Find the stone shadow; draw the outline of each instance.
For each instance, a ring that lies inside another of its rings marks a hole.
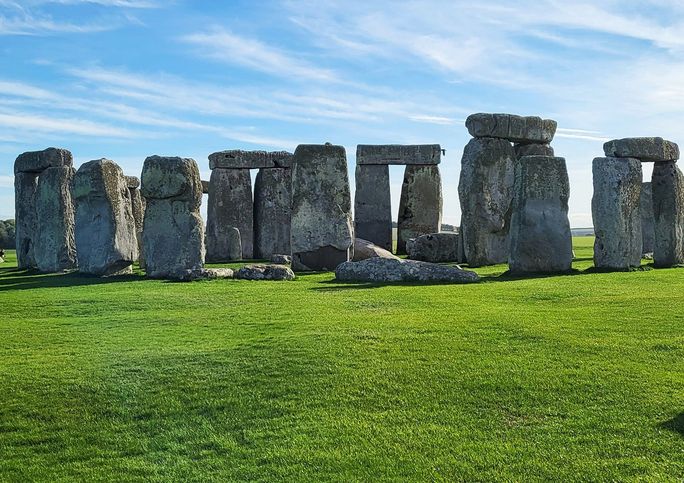
[[[15,268],[3,269],[0,269],[0,292],[22,290],[48,288],[59,288],[77,286],[96,285],[114,283],[146,280],[145,276],[138,274],[122,275],[107,277],[101,277],[90,275],[86,275],[75,272],[58,274],[50,273],[44,273],[34,270],[22,270]]]
[[[678,433],[680,436],[684,437],[684,412],[681,412],[673,418],[664,422],[660,424],[660,427],[667,430]]]

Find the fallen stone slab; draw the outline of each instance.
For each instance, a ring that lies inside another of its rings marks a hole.
[[[354,241],[354,252],[353,261],[359,261],[374,257],[398,259],[396,256],[389,251],[372,243],[371,242],[357,237]]]
[[[640,205],[640,209],[642,232],[642,256],[646,257],[648,254],[652,259],[655,241],[655,226],[652,193],[652,187],[651,182],[645,182],[641,184]]]
[[[440,144],[432,144],[428,145],[357,145],[356,160],[357,165],[436,165],[440,163],[442,150]]]
[[[270,261],[272,264],[283,265],[290,265],[292,261],[292,259],[290,255],[279,254],[275,254],[271,256]]]
[[[572,239],[568,215],[569,182],[565,159],[557,157],[527,156],[516,162],[514,197],[510,230],[511,242],[509,266],[511,274],[542,273],[559,273],[571,271],[572,265]]]
[[[405,169],[400,198],[399,209],[397,220],[397,254],[406,254],[406,242],[421,235],[439,231],[441,225],[443,201],[442,194],[442,185],[439,165],[407,165]]]
[[[639,207],[641,194],[642,174],[641,162],[634,158],[599,157],[593,160],[593,182],[592,215],[595,233],[594,254],[594,264],[596,268],[616,270],[627,270],[641,266],[642,238],[641,216]]]
[[[356,236],[369,241],[387,250],[391,250],[393,241],[392,228],[391,196],[389,176],[389,165],[357,165],[355,171],[354,222]]]
[[[41,151],[27,152],[23,153],[16,158],[14,166],[14,173],[22,172],[27,173],[39,173],[50,167],[61,167],[73,165],[73,158],[71,152],[65,149],[51,147]]]
[[[291,167],[293,154],[285,151],[278,151],[274,152],[260,151],[227,150],[209,154],[209,166],[211,170],[218,168],[231,169],[247,169],[270,168],[287,168]]]
[[[461,236],[457,233],[452,233],[442,232],[430,234],[420,236],[414,239],[410,246],[407,243],[407,252],[410,259],[436,263],[443,262],[463,262],[459,258]]]
[[[684,176],[675,163],[675,161],[655,163],[652,176],[652,195],[655,224],[655,242],[653,256],[655,266],[661,268],[670,267],[684,264]]]
[[[555,156],[554,149],[548,144],[538,144],[534,143],[528,144],[521,144],[519,143],[514,145],[514,150],[517,160],[525,156],[535,155],[550,156],[552,157]]]
[[[234,278],[234,270],[227,268],[201,268],[195,269],[182,270],[177,272],[168,278],[170,278],[179,281],[196,281],[201,280],[224,279],[230,279]]]
[[[618,139],[609,141],[604,144],[604,152],[606,156],[629,158],[636,158],[643,162],[660,162],[675,161],[679,159],[679,148],[677,144],[659,137],[641,137],[637,138],[630,138]]]
[[[289,281],[295,279],[295,274],[288,266],[282,265],[248,265],[239,269],[235,274],[235,279],[248,280],[282,280]]]
[[[474,283],[479,281],[480,277],[474,272],[463,270],[457,267],[442,265],[419,261],[373,257],[359,262],[344,262],[335,269],[336,279],[342,281],[373,282],[434,282],[457,283]]]
[[[556,121],[548,119],[543,119],[537,116],[522,116],[507,114],[476,113],[467,117],[465,125],[471,135],[476,138],[487,137],[505,139],[515,143],[536,143],[547,144],[552,141],[556,131],[557,125]]]

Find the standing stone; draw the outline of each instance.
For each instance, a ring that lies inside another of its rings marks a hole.
[[[518,143],[513,146],[517,160],[525,156],[536,155],[549,156],[553,157],[555,155],[553,147],[548,144],[522,144]]]
[[[72,166],[48,167],[39,176],[35,198],[36,218],[38,230],[34,248],[34,256],[38,270],[45,272],[59,272],[76,268],[76,255],[74,235],[74,215],[71,194],[71,185],[75,171]]]
[[[438,233],[428,234],[417,237],[408,248],[408,257],[411,259],[435,263],[446,262],[459,262],[459,246],[460,234],[453,232],[442,232]]]
[[[438,232],[441,226],[442,210],[443,203],[442,198],[442,189],[440,172],[438,165],[406,165],[400,199],[398,219],[397,244],[397,254],[406,254],[406,242],[421,235]]]
[[[131,266],[137,258],[138,254],[135,220],[133,215],[128,182],[119,166],[111,160],[101,159],[84,163],[75,174],[72,191],[75,209],[75,231],[76,249],[79,271],[83,273],[106,276],[131,272]]]
[[[659,267],[669,267],[684,264],[684,176],[673,160],[672,162],[659,162],[655,164],[652,176],[652,195],[655,223],[654,266]]]
[[[600,157],[593,160],[593,185],[592,212],[595,235],[594,252],[594,265],[598,268],[624,270],[640,266],[642,251],[642,234],[640,206],[642,175],[641,161],[633,158]]]
[[[504,263],[509,259],[509,233],[510,215],[513,196],[515,151],[510,143],[504,139],[486,138],[477,138],[472,140],[465,146],[461,164],[461,170],[458,190],[462,213],[461,232],[463,237],[465,257],[470,267],[474,267]]]
[[[202,193],[202,189],[198,166],[192,158],[150,156],[144,162],[141,179],[141,191],[146,200],[143,233],[143,248],[147,275],[154,278],[178,278],[189,270],[201,270],[204,260],[204,236],[203,223],[199,211]]]
[[[567,272],[571,270],[572,256],[572,240],[568,216],[569,182],[565,159],[559,157],[529,156],[523,158],[516,164],[515,175],[515,192],[511,222],[511,249],[509,263],[510,272],[514,274]]]
[[[651,258],[654,250],[655,238],[654,215],[653,207],[652,190],[651,182],[645,182],[641,184],[640,206],[642,233],[642,256],[649,255]]]
[[[138,261],[141,268],[144,268],[144,259],[142,245],[142,237],[145,205],[145,201],[141,194],[139,187],[140,183],[138,178],[127,176],[128,188],[130,197],[131,209],[135,224],[135,233],[138,249]]]
[[[351,201],[345,147],[328,144],[322,145],[299,145],[295,151],[292,170],[292,201],[291,234],[292,266],[294,271],[320,270],[334,270],[340,263],[350,260],[353,255],[353,229],[351,213]]]
[[[35,197],[37,188],[38,176],[34,173],[17,172],[14,177],[15,195],[15,213],[16,223],[15,227],[16,243],[16,252],[18,268],[23,269],[35,268],[36,264],[34,254],[34,247],[37,235],[37,223],[35,205]]]
[[[249,169],[234,169],[214,168],[211,173],[208,199],[207,218],[207,260],[211,262],[221,262],[233,260],[230,246],[234,239],[234,233],[232,228],[238,228],[242,246],[242,258],[252,259],[254,254],[253,249],[253,207],[251,179]]]
[[[369,241],[378,246],[387,250],[392,250],[392,222],[389,165],[365,165],[357,164],[355,174],[355,198],[354,202],[355,230],[355,236]]]
[[[254,243],[255,257],[268,260],[274,254],[290,253],[291,194],[291,170],[287,168],[265,168],[259,170],[255,179],[254,198]]]

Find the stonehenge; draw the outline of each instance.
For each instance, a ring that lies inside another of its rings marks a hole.
[[[141,192],[146,200],[143,233],[143,246],[146,274],[152,278],[181,278],[185,271],[202,270],[205,256],[203,223],[199,211],[201,201],[202,189],[198,166],[192,158],[150,156],[145,159],[141,177]]]
[[[132,212],[135,223],[135,231],[138,248],[138,260],[142,268],[144,268],[144,258],[142,252],[142,236],[144,215],[145,205],[145,201],[140,192],[140,182],[139,178],[131,176],[126,176],[126,179],[130,196],[130,200]]]
[[[18,265],[20,269],[36,268],[43,272],[59,272],[76,268],[76,255],[74,235],[74,217],[71,193],[71,185],[74,174],[72,154],[66,149],[49,148],[42,151],[26,152],[17,157],[14,164],[15,182],[16,241]]]
[[[652,177],[652,195],[654,214],[654,244],[653,258],[655,267],[670,267],[684,264],[684,176],[673,160],[668,162],[657,162],[654,167]]]
[[[642,171],[641,162],[636,158],[598,157],[593,160],[593,185],[592,214],[595,232],[594,255],[594,265],[598,268],[624,270],[640,266],[642,254],[642,234],[640,204],[642,180]]]
[[[640,201],[640,209],[642,232],[642,256],[652,258],[655,240],[655,228],[652,193],[652,187],[651,182],[643,182],[641,186]]]
[[[291,235],[292,269],[296,271],[334,270],[340,263],[350,260],[353,256],[353,242],[354,238],[351,209],[351,200],[345,148],[327,143],[323,145],[299,145],[295,151],[292,166],[292,190]]]
[[[125,179],[122,169],[115,163],[107,158],[88,162],[81,165],[74,176],[72,192],[75,211],[75,231],[76,253],[79,272],[104,276],[131,273],[131,266],[138,256],[137,232],[129,190],[131,180]]]
[[[511,216],[509,268],[511,273],[516,275],[532,273],[556,273],[571,271],[572,257],[572,239],[568,215],[569,184],[568,175],[564,158],[544,156],[525,156],[516,163],[513,207]]]
[[[258,151],[226,150],[209,155],[209,165],[211,172],[208,189],[207,227],[206,234],[207,260],[211,262],[220,262],[258,257],[267,258],[277,252],[289,252],[290,196],[289,178],[293,154],[282,151],[274,152]],[[242,252],[238,255],[233,248],[236,234],[234,229],[238,229]],[[252,194],[251,169],[259,169],[255,185],[254,198]]]
[[[405,253],[407,240],[416,236],[439,231],[441,223],[442,209],[442,192],[441,179],[438,165],[441,161],[441,145],[431,144],[429,145],[358,145],[356,156],[356,188],[354,206],[356,236],[369,241],[386,250],[392,250],[392,226],[389,178],[389,165],[404,165],[405,169],[398,216],[397,254]]]
[[[369,282],[420,282],[443,283],[479,283],[480,277],[474,272],[465,270],[455,267],[419,261],[377,257],[373,257],[358,262],[350,261],[340,264],[335,270],[335,276],[338,281]]]
[[[416,238],[407,246],[408,256],[410,259],[436,263],[441,262],[461,262],[460,256],[461,248],[461,237],[459,233],[442,232],[423,235]]]

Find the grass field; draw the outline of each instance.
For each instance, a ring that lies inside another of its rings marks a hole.
[[[506,266],[483,268],[484,282],[476,285],[359,285],[334,283],[332,273],[305,275],[292,282],[207,281],[188,284],[146,280],[139,274],[110,281],[71,275],[44,275],[15,271],[12,259],[0,266],[0,480],[234,480],[253,479],[318,481],[429,480],[672,480],[684,480],[684,269],[647,270],[628,273],[591,273],[591,238],[575,238],[578,274],[517,280],[500,277]]]

